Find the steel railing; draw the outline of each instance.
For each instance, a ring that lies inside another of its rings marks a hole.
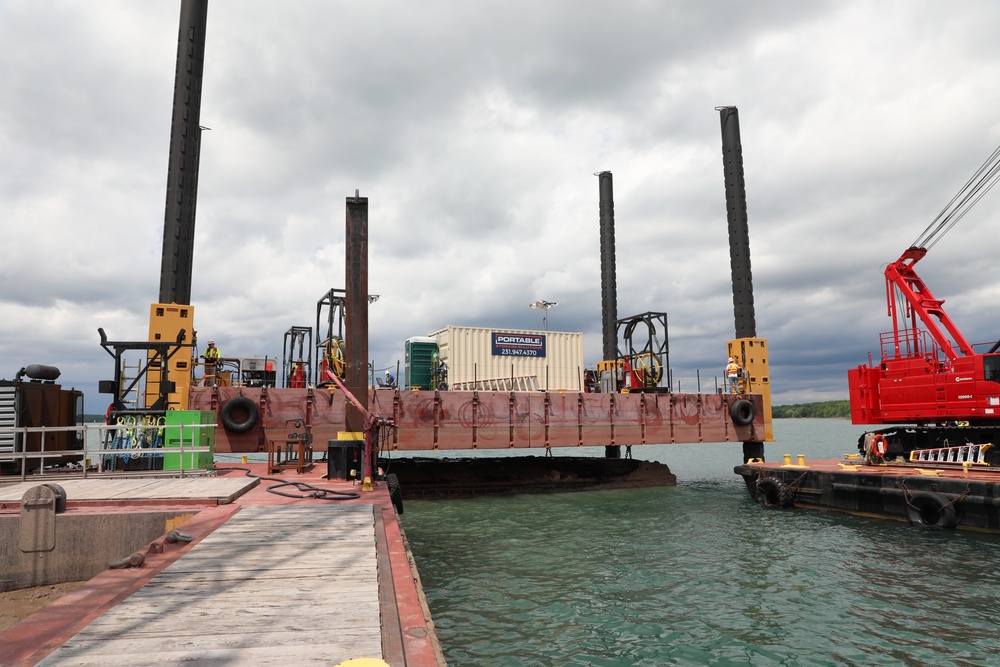
[[[192,466],[185,467],[185,459],[192,460],[195,454],[214,453],[214,446],[196,445],[202,438],[202,429],[215,429],[217,424],[200,424],[170,425],[169,429],[178,433],[177,445],[164,446],[163,431],[168,427],[162,424],[103,424],[97,423],[62,427],[0,427],[0,442],[10,439],[14,442],[13,450],[0,451],[0,463],[17,462],[19,471],[16,476],[22,481],[47,475],[56,475],[60,478],[94,476],[184,476],[214,474],[214,470]],[[151,461],[166,456],[179,457],[178,469],[117,470],[118,460],[126,464],[134,458],[145,458]],[[47,435],[74,433],[83,443],[83,449],[46,450]],[[45,460],[79,458],[79,463],[46,470]],[[24,444],[30,435],[37,434],[38,450],[25,451]],[[29,470],[28,462],[39,460],[38,469]],[[14,475],[0,476],[0,482],[12,480]],[[95,448],[89,447],[92,440],[99,445]]]

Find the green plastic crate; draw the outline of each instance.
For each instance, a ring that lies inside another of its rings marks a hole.
[[[180,470],[183,456],[183,470],[208,470],[214,467],[215,428],[205,427],[198,429],[192,427],[196,425],[216,424],[216,417],[214,411],[184,410],[171,410],[166,413],[164,435],[164,470]],[[180,449],[183,436],[183,447],[209,447],[211,451],[203,452],[168,453],[170,449]]]

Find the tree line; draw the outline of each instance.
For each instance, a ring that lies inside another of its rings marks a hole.
[[[850,404],[848,400],[831,401],[776,406],[772,407],[772,418],[850,418]]]

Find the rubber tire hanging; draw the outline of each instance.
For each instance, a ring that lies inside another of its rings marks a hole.
[[[765,477],[757,480],[756,487],[755,500],[762,506],[767,507],[788,508],[792,506],[794,501],[794,493],[790,487],[782,481],[773,477]]]
[[[403,513],[403,504],[401,488],[397,475],[393,473],[385,474],[385,480],[389,493],[392,504],[396,510],[397,514],[402,515]]]
[[[259,407],[248,397],[239,396],[225,403],[219,411],[219,418],[226,430],[238,434],[248,432],[257,424],[259,417]],[[237,413],[234,419],[233,412]],[[242,418],[238,422],[236,418]]]
[[[739,426],[745,426],[750,424],[754,421],[755,415],[755,407],[751,401],[744,399],[739,399],[731,404],[729,412],[734,423]]]
[[[912,525],[932,529],[955,529],[958,524],[958,517],[954,504],[949,502],[945,497],[936,493],[919,491],[911,494],[907,499],[905,508],[907,517]]]

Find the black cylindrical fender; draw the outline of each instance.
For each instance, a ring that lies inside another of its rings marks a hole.
[[[755,498],[758,503],[766,507],[772,507],[787,508],[792,506],[794,501],[794,493],[788,485],[779,479],[772,477],[765,477],[757,480]]]
[[[754,420],[756,414],[754,405],[751,401],[744,399],[739,399],[730,405],[730,414],[734,423],[739,426],[745,426],[751,424]]]
[[[912,525],[936,529],[952,529],[958,526],[958,519],[957,512],[953,504],[940,494],[930,492],[918,491],[910,494],[906,499],[906,514]]]
[[[244,433],[249,431],[257,424],[259,417],[259,408],[252,400],[246,397],[240,396],[227,401],[220,409],[219,416],[221,422],[225,429],[234,433]]]

